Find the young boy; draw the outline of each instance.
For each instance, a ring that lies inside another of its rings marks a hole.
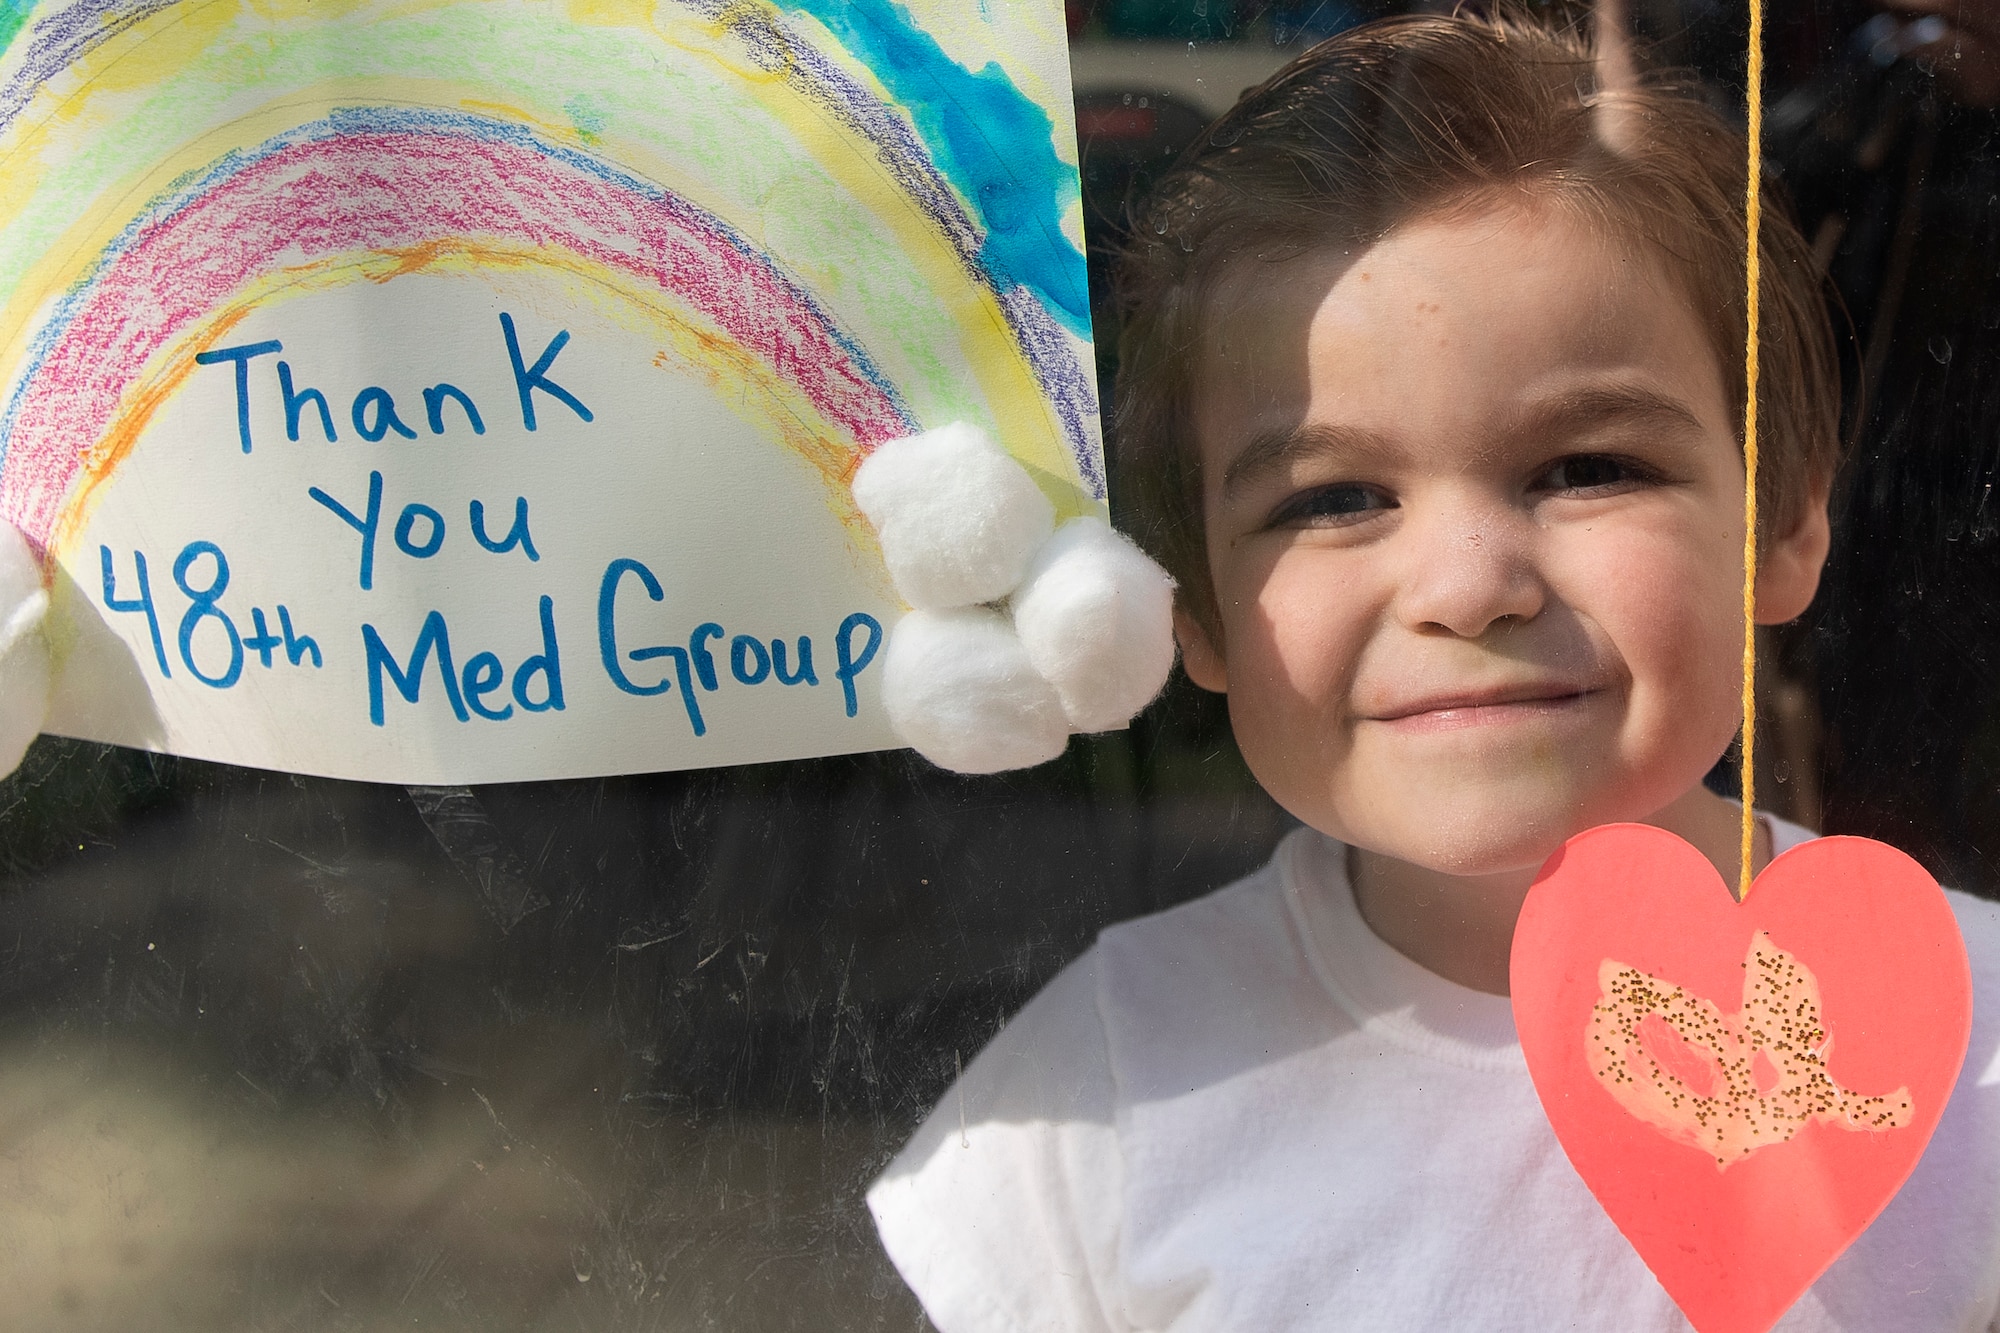
[[[1182,659],[1197,684],[1227,693],[1236,737],[1257,779],[1304,823],[1262,871],[1199,902],[1112,929],[1033,1001],[977,1060],[869,1195],[885,1244],[943,1333],[1153,1329],[1677,1329],[1686,1324],[1567,1164],[1530,1085],[1506,997],[1513,922],[1538,867],[1568,836],[1606,821],[1647,821],[1681,834],[1735,883],[1739,812],[1700,781],[1732,740],[1739,711],[1743,460],[1742,140],[1691,94],[1658,84],[1604,90],[1579,39],[1506,24],[1416,17],[1367,26],[1315,49],[1213,126],[1157,191],[1128,261],[1119,436],[1161,557],[1180,580]],[[1964,1077],[1921,1165],[1889,1209],[1787,1316],[1784,1329],[1987,1329],[2000,1311],[2000,910],[1953,894],[1974,965],[1978,1015]],[[1827,492],[1837,458],[1835,362],[1813,265],[1795,230],[1766,216],[1758,619],[1781,623],[1807,608],[1828,548]],[[1758,864],[1812,834],[1763,819]]]

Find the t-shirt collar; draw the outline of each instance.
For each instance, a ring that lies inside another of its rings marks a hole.
[[[1361,918],[1347,873],[1347,846],[1309,829],[1300,829],[1288,837],[1277,856],[1287,903],[1313,967],[1334,1002],[1363,1029],[1418,1053],[1474,1069],[1517,1070],[1525,1066],[1509,1000],[1455,984],[1419,965],[1380,939]]]
[[[1347,846],[1308,827],[1289,834],[1279,849],[1277,861],[1290,914],[1313,969],[1335,1003],[1364,1030],[1424,1055],[1474,1069],[1517,1070],[1525,1067],[1509,999],[1462,987],[1424,968],[1381,940],[1360,916],[1348,874]],[[1774,855],[1816,836],[1808,829],[1760,813],[1772,832]]]

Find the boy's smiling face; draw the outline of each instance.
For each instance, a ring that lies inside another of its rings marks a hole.
[[[1185,665],[1198,684],[1227,691],[1236,738],[1259,781],[1307,824],[1370,851],[1457,876],[1532,869],[1570,834],[1602,822],[1646,819],[1694,789],[1734,735],[1739,713],[1744,470],[1716,357],[1686,299],[1650,256],[1555,207],[1515,201],[1409,223],[1355,258],[1325,255],[1244,266],[1212,303],[1196,407],[1208,554],[1223,633],[1219,644],[1183,616]],[[1794,531],[1770,543],[1758,584],[1760,620],[1790,620],[1812,599],[1827,538],[1820,503]]]

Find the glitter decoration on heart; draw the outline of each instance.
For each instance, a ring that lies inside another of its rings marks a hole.
[[[1712,1155],[1722,1170],[1758,1151],[1789,1141],[1811,1120],[1852,1131],[1881,1132],[1908,1127],[1914,1115],[1908,1087],[1872,1097],[1840,1087],[1827,1071],[1834,1039],[1823,1025],[1818,981],[1797,958],[1774,945],[1766,931],[1757,931],[1746,959],[1742,1009],[1734,1015],[1668,981],[1608,958],[1599,967],[1600,1000],[1593,1008],[1585,1039],[1593,1075],[1627,1111],[1676,1140]]]

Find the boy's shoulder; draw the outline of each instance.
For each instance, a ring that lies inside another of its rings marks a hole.
[[[1227,966],[1236,950],[1258,951],[1271,946],[1282,931],[1286,915],[1286,880],[1296,859],[1310,851],[1309,844],[1320,837],[1313,830],[1299,826],[1283,836],[1265,863],[1239,878],[1178,905],[1108,926],[1098,936],[1096,951],[1101,956],[1143,958],[1158,965],[1200,967]]]
[[[1969,942],[1975,931],[1983,937],[2000,938],[2000,902],[1954,888],[1946,888],[1945,893]]]
[[[1301,880],[1315,878],[1317,862],[1339,845],[1304,826],[1287,833],[1261,868],[1183,904],[1106,928],[1094,948],[1100,999],[1110,1023],[1120,1010],[1149,1015],[1148,1027],[1159,1028],[1165,1016],[1208,1011],[1218,989],[1231,995],[1237,1008],[1262,996],[1296,1004],[1302,997],[1288,991],[1291,984],[1314,981],[1298,923],[1296,901]]]
[[[1357,1026],[1333,996],[1301,915],[1300,895],[1330,888],[1344,892],[1344,880],[1327,886],[1325,860],[1338,860],[1342,847],[1309,828],[1298,828],[1281,840],[1269,861],[1253,873],[1190,902],[1105,929],[1093,951],[1098,1014],[1110,1059],[1128,1096],[1141,1097],[1165,1084],[1198,1086],[1240,1071],[1236,1066],[1319,1045]]]
[[[1964,941],[1973,977],[1975,996],[1993,995],[2000,1002],[2000,903],[1956,889],[1945,889],[1946,897],[1952,908]]]

